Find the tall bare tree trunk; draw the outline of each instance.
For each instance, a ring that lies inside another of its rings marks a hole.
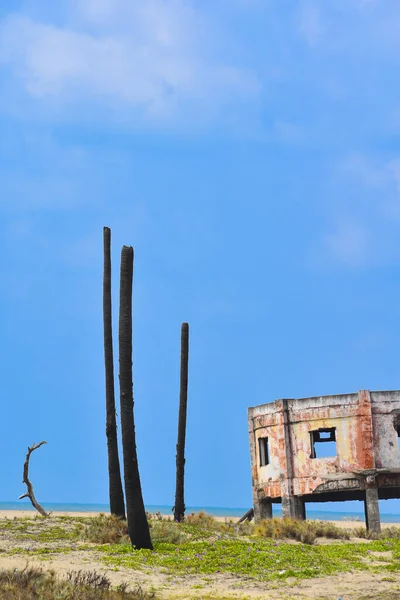
[[[178,435],[176,461],[176,487],[174,513],[174,519],[179,522],[183,521],[185,512],[184,493],[185,448],[186,429],[187,407],[188,377],[189,334],[189,327],[188,323],[183,323],[181,327],[181,352],[180,375],[180,398],[178,428]]]
[[[142,494],[138,464],[135,435],[132,366],[132,291],[133,269],[133,248],[123,246],[121,256],[119,334],[120,396],[123,456],[124,462],[124,474],[128,527],[128,532],[132,545],[137,549],[147,548],[152,549],[150,534]]]
[[[111,231],[108,227],[104,227],[103,231],[104,253],[103,294],[103,314],[104,336],[105,375],[106,395],[106,431],[108,454],[109,491],[110,513],[124,519],[125,517],[125,508],[119,460],[117,434],[114,380],[113,346],[112,327],[112,306],[111,283]]]

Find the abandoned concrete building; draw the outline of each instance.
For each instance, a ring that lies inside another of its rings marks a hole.
[[[272,503],[281,503],[283,516],[301,519],[306,519],[305,502],[364,500],[366,527],[374,532],[380,532],[380,517],[378,499],[400,498],[400,464],[398,444],[400,433],[400,391],[371,392],[364,390],[354,394],[279,400],[248,409],[248,417],[251,457],[254,513],[255,521],[272,517]]]

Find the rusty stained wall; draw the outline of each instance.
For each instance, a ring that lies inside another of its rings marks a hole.
[[[375,462],[377,468],[399,468],[398,436],[393,424],[398,413],[400,420],[400,391],[385,391],[383,392],[371,392],[372,421],[373,425],[375,450]]]
[[[281,484],[280,477],[281,473],[286,473],[287,466],[285,452],[285,442],[283,424],[283,414],[276,402],[259,406],[249,409],[249,426],[253,487],[263,487],[267,496],[274,497],[281,497]],[[258,438],[268,437],[269,447],[269,464],[261,468],[260,463]]]
[[[252,459],[252,475],[254,488],[263,488],[266,496],[276,498],[289,493],[296,495],[310,494],[325,481],[324,474],[343,473],[367,469],[399,466],[397,433],[393,425],[393,411],[400,408],[400,392],[376,392],[362,391],[356,394],[329,396],[286,401],[286,418],[289,423],[285,433],[285,402],[281,400],[249,409],[249,428]],[[310,430],[336,427],[336,441],[337,457],[311,459]],[[258,437],[269,437],[269,464],[261,468],[258,453]],[[286,484],[289,479],[291,490],[286,490]]]

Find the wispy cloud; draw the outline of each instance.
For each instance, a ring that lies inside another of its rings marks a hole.
[[[347,156],[333,171],[331,176],[346,192],[327,208],[331,224],[322,238],[322,242],[325,258],[347,267],[370,266],[376,264],[385,264],[398,261],[400,257],[397,243],[400,214],[400,159],[396,157],[388,158],[376,157],[358,153]]]
[[[344,176],[357,181],[357,182],[363,186],[376,189],[386,185],[388,181],[389,172],[386,165],[377,164],[379,163],[371,157],[359,153],[357,154],[353,154],[345,158],[339,165],[339,170]]]
[[[301,34],[306,40],[310,46],[315,46],[324,34],[324,28],[319,10],[315,4],[309,2],[301,7],[299,22],[299,29]]]
[[[392,160],[387,164],[387,168],[392,176],[394,180],[396,186],[398,197],[399,203],[400,205],[400,158],[396,158]]]
[[[368,256],[368,234],[365,228],[359,223],[343,222],[334,230],[325,235],[324,239],[324,243],[329,254],[335,261],[343,265],[351,267],[357,267],[363,265]]]
[[[390,158],[378,157],[374,157],[363,154],[353,154],[346,158],[339,166],[338,172],[343,176],[348,185],[352,184],[359,187],[359,194],[360,198],[367,199],[370,207],[374,207],[374,211],[382,217],[389,218],[400,217],[400,158],[394,155]],[[356,205],[366,207],[366,202],[355,198],[352,205]]]
[[[300,4],[300,10],[298,22],[298,29],[300,34],[310,46],[331,51],[348,52],[353,56],[361,56],[365,51],[368,55],[372,48],[376,56],[388,55],[391,49],[400,47],[400,14],[398,10],[398,4],[396,0],[388,0],[384,2],[379,0],[348,0],[344,1],[328,0],[321,2],[311,0]]]
[[[61,26],[32,19],[28,15],[12,14],[0,23],[0,60],[31,99],[63,103],[66,111],[71,104],[95,99],[98,104],[112,108],[117,112],[121,107],[142,119],[166,121],[197,112],[211,118],[234,103],[246,102],[258,96],[259,82],[251,72],[237,65],[221,52],[212,52],[215,33],[187,1],[146,0],[146,3],[102,0],[81,0],[74,4],[73,16]]]
[[[27,128],[7,127],[3,124],[0,145],[0,155],[2,186],[2,194],[0,198],[0,213],[12,215],[30,214],[42,210],[48,212],[68,211],[80,207],[89,205],[94,201],[88,198],[87,191],[88,187],[87,180],[91,176],[91,185],[94,186],[92,173],[96,173],[95,166],[101,162],[106,163],[106,158],[92,155],[78,144],[70,144],[60,143],[46,131],[33,131]],[[29,162],[20,159],[29,156]]]

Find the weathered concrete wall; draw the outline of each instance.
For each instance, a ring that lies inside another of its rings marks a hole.
[[[312,494],[326,481],[327,476],[342,475],[348,473],[350,478],[355,471],[364,471],[376,468],[390,468],[399,467],[397,432],[393,424],[398,411],[400,420],[400,391],[392,392],[371,392],[363,390],[356,394],[340,395],[287,400],[280,400],[249,409],[249,430],[252,459],[253,495],[261,493],[266,497],[276,499],[288,495],[302,496]],[[310,431],[335,428],[337,456],[328,458],[311,458]],[[258,443],[259,437],[268,437],[269,445],[269,465],[260,466]]]
[[[398,435],[395,426],[396,421],[400,422],[400,391],[384,391],[382,392],[371,392],[372,422],[373,422],[375,453],[375,462],[377,468],[400,468],[400,464],[398,448]]]

